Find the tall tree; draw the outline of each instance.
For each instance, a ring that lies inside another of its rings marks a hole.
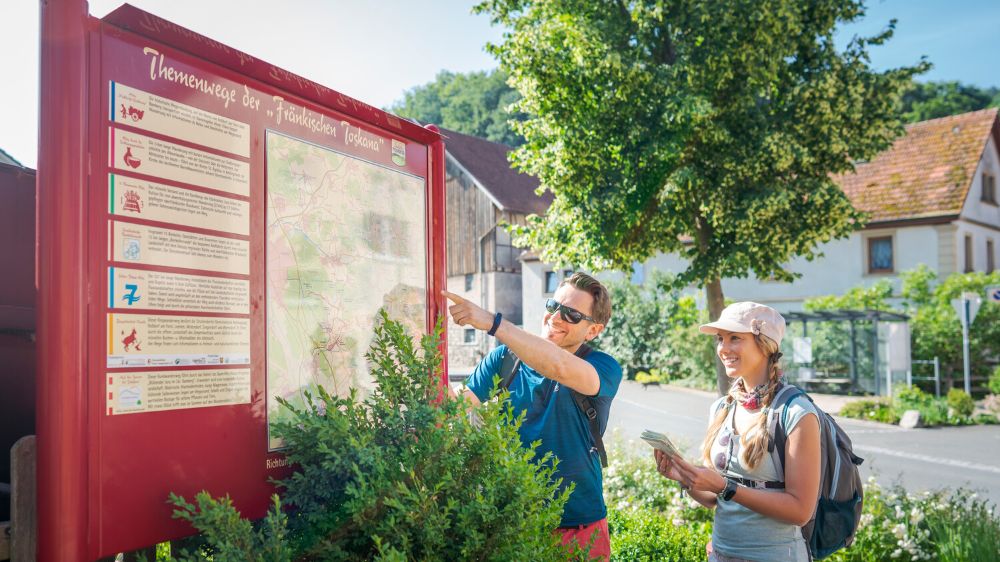
[[[705,285],[711,319],[717,318],[725,304],[720,279],[748,275],[789,281],[795,276],[784,267],[794,256],[815,257],[817,244],[848,235],[862,218],[830,177],[887,148],[903,129],[895,108],[900,90],[928,63],[876,73],[869,65],[868,49],[891,38],[894,21],[877,37],[855,37],[842,52],[835,47],[834,29],[864,16],[863,1],[850,0],[486,0],[476,8],[507,28],[502,44],[490,46],[523,98],[516,106],[530,117],[516,127],[527,141],[514,155],[515,165],[537,177],[556,197],[546,216],[517,231],[519,242],[537,249],[545,260],[602,269],[624,269],[659,252],[678,253],[689,263],[677,283]],[[729,386],[720,364],[716,371],[720,392]]]
[[[508,113],[508,107],[519,99],[519,93],[507,84],[507,75],[501,70],[464,73],[440,72],[433,82],[408,90],[402,99],[394,103],[388,110],[401,116],[414,118],[424,122],[430,122],[459,132],[484,138],[512,146],[518,146],[523,143],[523,138],[513,130],[508,121],[523,119],[523,115]]]
[[[989,107],[1000,107],[1000,89],[995,87],[984,88],[952,82],[914,82],[902,93],[900,110],[905,121],[911,123],[983,109]]]

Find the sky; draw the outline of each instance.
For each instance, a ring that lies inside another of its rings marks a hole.
[[[470,14],[475,1],[459,0],[196,0],[130,0],[133,5],[374,106],[384,107],[401,98],[406,90],[431,81],[442,70],[465,72],[495,68],[496,62],[483,49],[487,42],[500,42],[503,30],[491,26],[488,17]],[[884,28],[893,17],[897,19],[896,35],[887,45],[872,50],[872,65],[882,69],[913,64],[925,55],[935,66],[922,80],[956,80],[981,87],[1000,86],[1000,0],[869,0],[866,19],[839,32],[837,41],[843,45],[853,34],[871,35]],[[4,0],[0,16],[0,77],[0,147],[25,165],[36,166],[38,84],[38,2],[34,0]],[[118,0],[91,0],[89,13],[100,18],[122,3]]]

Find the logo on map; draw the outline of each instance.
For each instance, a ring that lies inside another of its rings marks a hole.
[[[130,307],[140,300],[141,300],[141,296],[137,295],[138,285],[134,284],[126,284],[125,288],[127,292],[123,295],[122,300],[126,302]]]
[[[142,201],[141,197],[135,190],[129,190],[123,194],[121,200],[122,206],[122,210],[128,212],[141,213]]]
[[[130,238],[125,238],[124,241],[123,257],[128,260],[137,261],[140,259],[140,244],[139,240]]]
[[[141,351],[141,342],[138,338],[137,330],[133,328],[130,334],[124,337],[121,341],[126,352],[130,351],[130,347],[135,348],[131,351]],[[124,330],[120,333],[124,336]]]
[[[406,156],[405,152],[406,146],[404,142],[393,139],[392,142],[392,161],[399,166],[406,166]]]
[[[123,157],[125,164],[130,167],[136,169],[141,165],[141,160],[134,157],[131,151],[131,147],[128,147]]]

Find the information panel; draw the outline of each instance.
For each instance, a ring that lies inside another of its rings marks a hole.
[[[217,496],[229,495],[243,515],[256,519],[266,513],[274,481],[291,471],[268,424],[284,415],[277,396],[300,404],[303,392],[321,385],[334,394],[371,390],[372,383],[365,357],[379,309],[404,322],[414,336],[427,332],[441,305],[439,291],[444,288],[444,204],[443,145],[438,135],[128,5],[99,20],[89,18],[82,48],[87,54],[86,145],[79,148],[90,166],[84,190],[87,267],[52,292],[87,289],[86,317],[84,392],[77,419],[59,411],[41,425],[69,432],[80,425],[87,428],[80,458],[41,455],[39,488],[77,494],[86,518],[53,511],[48,497],[39,500],[39,522],[59,521],[59,530],[42,529],[39,553],[74,552],[66,558],[96,559],[194,533],[187,523],[173,519],[167,496],[173,492],[190,498],[203,489]],[[77,536],[86,538],[82,549],[51,537]],[[38,342],[44,353],[66,353],[52,341]],[[62,485],[75,477],[87,482],[84,490]]]

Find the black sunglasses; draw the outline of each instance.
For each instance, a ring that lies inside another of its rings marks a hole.
[[[545,307],[549,314],[553,314],[558,311],[563,320],[571,324],[577,324],[583,320],[587,320],[591,322],[596,323],[595,319],[575,309],[560,303],[554,299],[550,298],[545,301]]]

